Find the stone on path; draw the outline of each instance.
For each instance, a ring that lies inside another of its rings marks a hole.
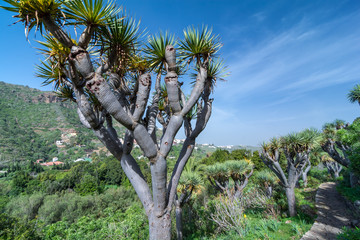
[[[310,230],[300,239],[303,240],[335,240],[338,233],[340,233],[343,226],[348,226],[353,215],[349,211],[343,198],[336,190],[336,184],[332,182],[328,182],[320,185],[318,190],[316,194],[316,199],[315,199],[317,211],[318,216],[314,224]]]

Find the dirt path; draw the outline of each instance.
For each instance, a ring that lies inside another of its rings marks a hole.
[[[332,182],[328,182],[320,185],[318,190],[316,194],[316,202],[317,214],[318,216],[314,224],[310,230],[300,240],[331,240],[336,239],[336,235],[340,232],[342,227],[348,225],[352,217],[351,213],[346,206],[346,204],[340,194],[336,190],[336,184]]]

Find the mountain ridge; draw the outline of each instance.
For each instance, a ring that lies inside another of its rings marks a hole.
[[[29,160],[34,161],[38,159],[49,159],[60,156],[64,158],[74,160],[75,157],[81,157],[81,153],[89,152],[90,149],[96,152],[104,148],[91,131],[85,128],[80,122],[77,115],[75,105],[64,101],[53,92],[48,91],[44,91],[26,86],[11,84],[0,81],[0,162],[10,158],[11,161],[24,161]],[[59,149],[54,142],[61,140],[64,132],[73,131],[79,133],[69,143],[76,145],[87,145],[86,149],[68,148],[66,153],[65,148]],[[207,154],[214,151],[219,148],[231,151],[237,149],[241,149],[245,148],[254,151],[259,149],[257,147],[233,145],[225,146],[217,146],[206,144],[197,144],[197,148],[201,148],[202,151]],[[118,123],[114,123],[118,131],[121,138],[126,130]],[[67,152],[73,152],[71,157]],[[135,151],[137,155],[142,154]]]

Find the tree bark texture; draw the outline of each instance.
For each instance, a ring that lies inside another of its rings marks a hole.
[[[272,196],[273,191],[272,186],[268,186],[267,188],[266,186],[266,194],[268,198],[271,198]]]
[[[321,146],[323,150],[329,154],[329,156],[340,164],[346,167],[349,167],[350,163],[350,161],[346,156],[346,155],[343,156],[337,151],[336,146],[336,142],[330,139],[329,139]],[[344,149],[343,152],[345,151]]]
[[[305,187],[307,187],[308,179],[307,181],[308,177],[307,179],[308,175],[307,177],[309,170],[310,172],[311,167],[311,163],[310,160],[308,160],[306,168],[302,171],[302,178],[304,186]]]
[[[307,188],[307,182],[308,184],[307,177],[307,173],[303,172],[302,173],[302,180],[305,188],[306,186]]]
[[[334,161],[324,161],[323,164],[325,165],[328,170],[328,171],[334,179],[338,178],[340,173],[342,169],[342,164],[341,166],[338,162]]]
[[[179,202],[177,201],[176,200],[175,208],[176,222],[177,238],[178,240],[182,240],[183,238],[183,233],[182,216],[182,207],[181,207]]]
[[[290,186],[285,188],[286,192],[287,200],[288,204],[288,208],[290,217],[296,216],[297,212],[296,213],[295,196],[295,188],[294,186]]]
[[[149,217],[149,239],[152,240],[170,240],[171,238],[171,220],[170,213],[168,213],[164,215],[160,217],[159,217],[152,213]]]
[[[349,173],[350,177],[350,186],[353,187],[354,187],[359,184],[359,177],[358,177],[352,172]]]

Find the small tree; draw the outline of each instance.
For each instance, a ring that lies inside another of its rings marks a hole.
[[[346,167],[349,167],[350,163],[350,161],[348,157],[348,152],[351,151],[351,146],[340,141],[338,134],[337,135],[338,130],[343,129],[349,125],[344,122],[345,121],[340,120],[336,120],[332,123],[328,123],[324,124],[321,145],[322,149],[329,154],[329,156],[339,163],[340,164]]]
[[[355,85],[353,89],[349,92],[347,96],[349,101],[352,103],[353,103],[357,102],[360,106],[360,84],[356,84],[358,85]]]
[[[273,172],[266,169],[265,169],[255,173],[255,177],[257,178],[261,185],[264,189],[267,197],[270,198],[272,197],[273,189],[274,185],[276,184],[277,178],[275,174]]]
[[[328,123],[323,126],[323,131],[321,145],[322,149],[329,154],[330,157],[338,163],[347,168],[351,168],[351,163],[350,156],[358,155],[353,150],[358,147],[356,146],[360,137],[360,124],[355,120],[351,127],[342,120],[336,120],[332,123]],[[354,174],[353,169],[350,169],[350,184],[353,188],[358,182],[358,177]],[[356,156],[355,159],[359,159]]]
[[[342,169],[342,166],[337,162],[332,159],[328,154],[325,153],[321,155],[321,160],[323,164],[327,169],[329,173],[330,173],[333,178],[338,178],[340,173]]]
[[[264,143],[262,146],[262,150],[260,156],[265,164],[274,172],[279,179],[281,184],[285,189],[288,203],[288,207],[290,216],[296,216],[295,195],[295,187],[302,172],[309,161],[311,149],[315,146],[317,135],[317,131],[315,130],[308,129],[299,133],[293,133],[280,138],[274,138],[268,143]],[[279,162],[280,158],[280,151],[282,150],[287,160],[287,176],[281,167]]]
[[[262,160],[259,156],[259,151],[254,151],[252,157],[251,156],[251,161],[254,165],[255,170],[261,171],[260,170],[266,169],[266,167]]]
[[[206,173],[211,184],[214,188],[218,190],[222,193],[226,193],[231,199],[240,197],[244,188],[245,188],[248,183],[249,179],[253,173],[254,165],[247,161],[243,160],[237,161],[239,160],[230,160],[223,163],[218,163],[211,165],[206,168]]]
[[[304,167],[301,172],[301,175],[304,187],[307,187],[308,180],[307,179],[307,175],[309,171],[310,171],[312,166],[311,163],[310,159],[309,158],[306,162]]]
[[[176,221],[177,237],[178,240],[182,240],[183,238],[182,214],[182,209],[185,204],[189,202],[191,197],[193,193],[201,189],[201,187],[203,183],[202,179],[199,173],[198,172],[184,171],[180,179],[178,189],[179,195],[176,195],[175,206]]]
[[[206,165],[212,165],[216,163],[222,163],[230,159],[231,159],[231,155],[230,155],[229,151],[222,149],[216,149],[216,151],[211,154],[211,155],[207,157],[202,160],[202,163]]]
[[[71,0],[67,1],[53,0],[5,0],[9,5],[1,8],[17,13],[16,17],[25,25],[26,36],[35,26],[44,37],[45,42],[40,42],[45,59],[38,67],[38,76],[44,78],[46,84],[53,84],[59,96],[76,104],[79,118],[83,125],[91,130],[120,163],[142,203],[149,221],[150,239],[171,239],[171,213],[180,177],[186,163],[193,151],[196,139],[206,126],[211,114],[212,100],[210,96],[216,80],[220,79],[223,68],[223,61],[216,61],[216,56],[222,44],[209,28],[203,27],[200,31],[191,26],[184,31],[184,38],[178,41],[178,47],[180,51],[176,53],[174,37],[167,34],[154,35],[145,39],[138,22],[120,14],[120,10],[113,3],[100,0]],[[184,124],[186,138],[170,178],[167,177],[167,157],[171,149],[176,134]],[[152,192],[137,162],[132,155],[134,139],[140,147],[150,166]],[[177,77],[186,70],[190,71],[190,76],[195,76],[190,95],[186,98]],[[197,109],[195,126],[185,117],[196,104]],[[126,128],[125,136],[120,139],[114,126],[114,120]],[[71,24],[82,31],[78,39],[73,39],[68,31]],[[156,74],[155,90],[150,103],[149,99],[152,86],[151,74]],[[157,120],[163,127],[163,135],[157,140],[156,127]],[[166,90],[166,97],[161,97],[161,83],[163,76]]]
[[[233,150],[230,154],[231,159],[239,160],[246,159],[251,159],[252,155],[252,154],[251,150],[245,149],[235,149],[237,150]]]

